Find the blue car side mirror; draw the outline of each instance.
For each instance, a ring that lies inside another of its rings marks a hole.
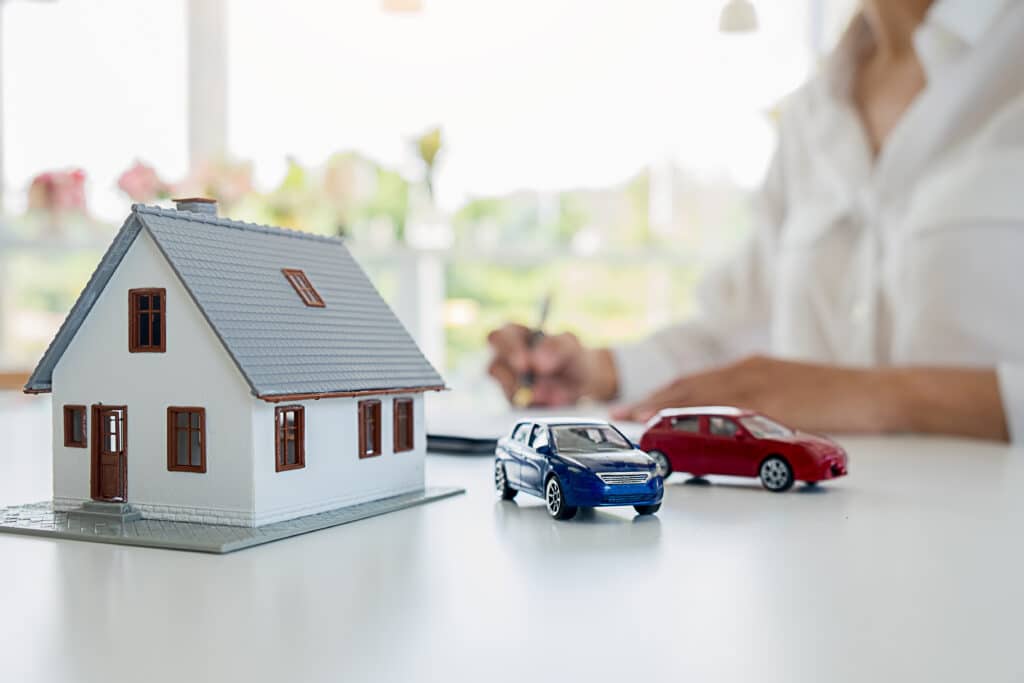
[[[542,445],[535,449],[537,453],[544,456],[549,456],[553,455],[553,451],[550,445]]]

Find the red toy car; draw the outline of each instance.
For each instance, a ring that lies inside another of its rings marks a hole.
[[[787,491],[797,479],[811,484],[847,474],[847,455],[840,446],[825,437],[794,431],[756,412],[728,407],[700,407],[664,410],[649,421],[639,444],[657,463],[659,473],[665,479],[674,471],[688,472],[696,477],[712,474],[759,477],[764,487],[773,492]]]

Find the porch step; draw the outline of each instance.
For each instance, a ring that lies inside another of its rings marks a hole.
[[[127,503],[96,501],[85,501],[78,510],[72,510],[71,514],[90,517],[99,520],[124,523],[136,521],[142,519],[142,514]]]
[[[85,501],[81,506],[83,510],[100,513],[111,514],[123,514],[132,511],[132,507],[129,503],[119,502],[97,501]]]

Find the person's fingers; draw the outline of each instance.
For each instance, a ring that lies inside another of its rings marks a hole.
[[[554,375],[573,362],[580,354],[582,347],[576,336],[571,333],[562,333],[555,335],[547,335],[540,339],[530,353],[533,366],[539,374],[548,375]]]
[[[511,401],[519,385],[519,374],[508,363],[498,358],[494,358],[491,362],[488,368],[489,375],[495,379],[499,384],[507,399]]]
[[[638,402],[616,408],[612,414],[618,418],[645,422],[663,408],[689,407],[704,405],[729,405],[751,407],[751,403],[758,399],[765,372],[765,363],[763,359],[753,357],[730,365],[679,378],[664,386]]]
[[[649,402],[645,401],[629,405],[617,406],[611,410],[611,418],[619,420],[625,420],[635,422],[645,422],[657,413],[659,409]]]
[[[530,330],[522,325],[509,323],[498,329],[494,330],[488,334],[488,341],[498,359],[508,364],[514,372],[521,373],[526,372],[529,367],[529,359],[528,355]]]
[[[634,404],[621,404],[613,406],[609,409],[609,414],[612,419],[617,420],[631,420]]]
[[[537,377],[533,385],[532,404],[536,406],[555,407],[570,405],[576,402],[578,398],[578,392],[571,383],[562,378],[545,376],[541,375]]]
[[[643,422],[654,416],[659,410],[669,407],[682,407],[694,404],[695,393],[692,378],[683,378],[674,381],[658,390],[640,401],[631,404],[615,407],[611,412],[613,418],[634,421]]]
[[[488,341],[494,351],[494,357],[488,370],[489,374],[499,382],[505,395],[512,401],[526,373],[532,378],[531,394],[531,404],[538,406],[559,406],[573,404],[579,398],[579,361],[582,356],[583,348],[576,336],[569,333],[542,336],[531,342],[532,331],[523,325],[508,324],[488,334]]]

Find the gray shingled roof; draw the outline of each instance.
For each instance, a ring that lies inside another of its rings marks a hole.
[[[140,230],[146,228],[170,263],[257,396],[338,393],[377,390],[441,387],[443,381],[339,239],[229,220],[210,215],[133,204],[131,213],[26,385],[26,391],[50,391],[53,369]],[[302,269],[327,305],[323,308],[306,307],[280,269]],[[168,331],[168,344],[173,344],[173,328]]]

